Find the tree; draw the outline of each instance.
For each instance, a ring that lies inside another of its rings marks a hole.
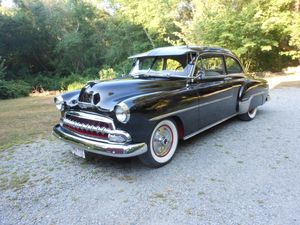
[[[222,0],[214,1],[204,1],[196,0],[192,2],[196,7],[193,19],[189,27],[182,23],[177,24],[182,29],[178,35],[186,44],[212,45],[224,47],[234,51],[242,60],[248,71],[254,71],[271,70],[275,71],[279,70],[291,62],[291,58],[286,56],[294,51],[293,47],[289,45],[289,39],[292,31],[288,29],[292,26],[293,14],[290,7],[293,5],[293,0],[278,1],[274,0],[259,0],[245,1],[241,0],[231,1]]]

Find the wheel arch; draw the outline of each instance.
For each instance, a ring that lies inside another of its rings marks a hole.
[[[242,86],[240,88],[238,94],[237,104],[237,108],[238,114],[243,114],[254,108],[264,104],[267,100],[268,96],[268,85],[265,81],[257,80],[246,80]]]
[[[168,118],[165,119],[169,119],[173,120],[176,124],[177,129],[178,133],[178,137],[181,141],[183,139],[184,135],[184,125],[181,119],[177,116],[172,116]]]

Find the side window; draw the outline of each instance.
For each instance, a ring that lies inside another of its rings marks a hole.
[[[183,67],[180,62],[176,61],[178,60],[171,59],[167,59],[166,66],[166,70],[177,71],[183,71]]]
[[[155,60],[152,56],[152,58],[146,58],[142,59],[140,64],[139,66],[140,68],[138,69],[143,70],[149,70],[147,69],[151,68],[151,70],[160,71],[162,70],[163,63],[163,59],[161,58],[155,58]]]
[[[228,74],[241,73],[243,72],[241,67],[238,62],[234,59],[230,57],[227,57],[226,55],[225,62],[226,60],[226,65]]]
[[[141,61],[139,65],[141,70],[145,70],[149,69],[152,64],[153,60],[154,59],[149,58],[145,58],[140,60]]]
[[[202,58],[201,63],[201,67],[203,71],[204,69],[205,75],[206,77],[215,76],[225,75],[224,74],[224,68],[223,57],[221,56],[210,56],[212,57],[208,57]]]

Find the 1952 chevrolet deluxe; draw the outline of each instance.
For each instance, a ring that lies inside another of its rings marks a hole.
[[[74,145],[73,153],[85,159],[85,151],[108,156],[119,157],[126,157],[139,156],[142,162],[151,167],[160,167],[170,162],[176,150],[179,138],[185,140],[230,118],[237,116],[243,120],[251,120],[256,116],[257,108],[269,100],[269,90],[267,82],[263,80],[253,79],[245,76],[243,68],[235,55],[228,50],[220,48],[189,46],[178,46],[153,49],[148,52],[129,57],[134,61],[132,69],[128,77],[107,81],[90,81],[81,90],[65,93],[55,98],[55,104],[61,112],[61,119],[59,124],[54,127],[53,132],[55,136]]]

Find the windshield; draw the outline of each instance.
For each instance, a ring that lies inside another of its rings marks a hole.
[[[129,75],[136,76],[142,75],[155,76],[179,77],[186,77],[190,74],[193,67],[193,62],[196,54],[185,54],[187,55],[171,56],[165,56],[149,57],[137,58]]]

